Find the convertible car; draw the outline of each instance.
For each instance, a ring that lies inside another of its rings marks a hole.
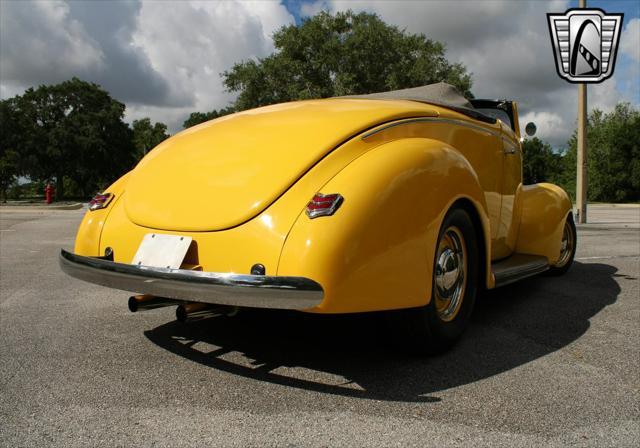
[[[368,95],[292,102],[235,113],[186,130],[159,144],[132,170],[92,200],[78,231],[74,252],[61,251],[59,262],[66,274],[92,283],[139,293],[128,300],[131,311],[174,305],[181,320],[226,309],[250,307],[298,310],[313,313],[346,313],[397,310],[416,331],[418,343],[435,351],[446,349],[458,339],[467,325],[478,290],[495,288],[539,273],[562,274],[571,266],[576,248],[576,233],[569,196],[560,188],[549,183],[522,184],[522,150],[516,103],[509,101],[467,100],[451,86],[441,83],[417,88]]]

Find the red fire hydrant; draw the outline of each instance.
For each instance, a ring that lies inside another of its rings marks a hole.
[[[45,187],[45,200],[47,204],[51,204],[52,203],[55,196],[55,188],[52,184],[48,183]]]

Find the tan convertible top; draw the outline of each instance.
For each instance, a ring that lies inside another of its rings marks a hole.
[[[473,109],[472,104],[453,86],[443,82],[412,88],[391,91],[359,95],[351,95],[343,98],[387,99],[397,99],[410,100],[440,105],[448,107]]]
[[[344,96],[339,98],[381,99],[409,100],[432,104],[448,108],[480,121],[491,123],[495,123],[496,119],[490,116],[486,115],[475,109],[471,102],[466,99],[453,85],[443,82],[412,88],[376,93]]]

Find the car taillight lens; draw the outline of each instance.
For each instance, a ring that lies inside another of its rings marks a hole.
[[[92,211],[98,210],[107,207],[111,200],[113,199],[114,195],[110,193],[106,193],[102,194],[96,194],[89,203],[88,206],[89,210]]]
[[[315,218],[321,216],[329,216],[335,213],[342,203],[344,199],[340,194],[327,194],[325,195],[317,193],[307,205],[306,210],[306,214],[311,218]]]

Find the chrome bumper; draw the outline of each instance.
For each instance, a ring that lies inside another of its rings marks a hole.
[[[321,285],[310,279],[302,277],[266,276],[208,272],[140,266],[114,262],[97,258],[81,256],[62,250],[59,257],[60,267],[66,274],[84,281],[117,289],[179,300],[226,305],[281,309],[295,309],[299,310],[313,308],[321,303],[324,295]]]

